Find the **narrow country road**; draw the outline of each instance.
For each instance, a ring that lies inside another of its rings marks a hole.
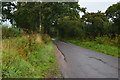
[[[88,49],[83,48],[72,44],[63,42],[58,40],[54,40],[54,42],[65,58],[66,66],[66,68],[62,71],[64,78],[118,78],[118,58],[98,52]]]

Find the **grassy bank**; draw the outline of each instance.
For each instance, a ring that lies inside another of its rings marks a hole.
[[[104,53],[108,55],[117,56],[115,57],[120,57],[120,54],[119,56],[118,51],[120,51],[120,49],[118,47],[114,46],[112,46],[104,44],[100,44],[95,41],[83,42],[82,42],[79,40],[66,40],[64,41],[69,42],[77,45],[82,47],[94,50],[100,52]]]
[[[25,36],[21,37],[20,37],[9,39],[4,39],[3,42],[2,63],[2,77],[5,78],[50,78],[59,77],[60,75],[59,76],[58,66],[56,60],[54,49],[54,46],[52,42],[50,40],[50,42],[46,44],[42,41],[42,43],[40,40],[40,42],[36,40],[32,42],[31,47],[29,47],[29,39]]]

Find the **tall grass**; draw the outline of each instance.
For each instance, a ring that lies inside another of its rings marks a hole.
[[[31,47],[30,47],[32,51],[29,51],[29,47],[28,45],[29,39],[25,36],[21,37],[20,37],[8,39],[4,39],[3,42],[3,50],[2,57],[3,55],[2,64],[2,77],[5,78],[44,78],[59,77],[59,74],[58,67],[54,53],[54,46],[52,42],[50,41],[47,45],[42,41],[43,42],[32,41]],[[26,55],[27,54],[29,55]]]
[[[107,35],[100,37],[96,37],[95,41],[100,44],[104,44],[118,47],[119,46],[120,46],[119,42],[118,42],[120,39],[120,35],[117,35],[116,33],[116,37],[111,38],[110,36],[108,37]]]

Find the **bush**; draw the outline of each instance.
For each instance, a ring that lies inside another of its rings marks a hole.
[[[3,39],[7,38],[14,37],[22,36],[24,33],[21,29],[12,27],[10,28],[6,27],[2,27],[2,37]]]
[[[46,44],[50,42],[51,39],[49,35],[47,34],[42,34],[42,41],[43,39],[44,43],[46,43]]]
[[[113,46],[117,46],[118,47],[119,46],[118,41],[119,38],[120,40],[120,35],[116,35],[116,37],[112,38],[111,38],[107,36],[100,37],[96,37],[95,41],[100,44],[105,44]]]

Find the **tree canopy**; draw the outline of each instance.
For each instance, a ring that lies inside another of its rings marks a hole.
[[[119,33],[119,31],[118,31],[120,28],[119,29],[120,21],[120,2],[116,3],[118,4],[114,4],[107,9],[106,12],[107,17],[113,21],[114,23],[113,27],[114,25],[114,33]]]
[[[3,13],[3,21],[9,19],[12,24],[15,24],[12,22],[15,22],[16,27],[22,28],[24,30],[28,33],[35,32],[40,32],[40,31],[45,34],[54,35],[62,37],[78,37],[93,36],[91,37],[102,36],[108,34],[114,34],[115,36],[116,32],[118,35],[118,30],[120,23],[120,3],[114,4],[107,9],[105,13],[100,11],[94,13],[94,12],[91,13],[87,12],[86,14],[86,8],[81,8],[79,4],[76,2],[37,2],[16,2],[18,3],[12,2],[4,2],[2,7]],[[83,12],[84,14],[81,19],[80,17],[80,13],[78,12]],[[109,20],[111,19],[112,21]]]

